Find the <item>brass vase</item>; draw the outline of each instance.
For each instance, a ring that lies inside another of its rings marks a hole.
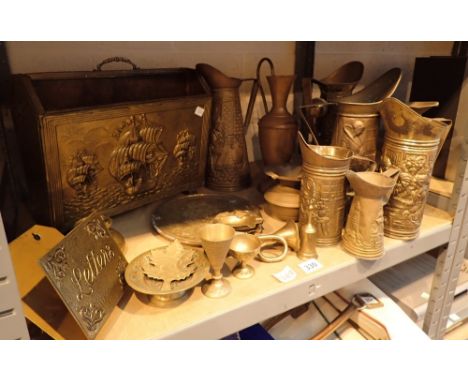
[[[229,77],[210,65],[206,64],[197,64],[196,69],[204,78],[211,89],[213,98],[212,113],[212,124],[209,138],[206,185],[211,189],[221,191],[236,191],[248,187],[251,181],[240,101],[239,88],[243,80],[236,78]]]
[[[322,246],[335,245],[340,241],[344,218],[345,200],[345,173],[348,171],[353,154],[351,150],[342,147],[311,145],[307,143],[301,133],[299,133],[299,144],[303,158],[299,218],[300,225],[305,225],[309,222],[308,215],[312,214],[310,222],[316,229],[316,246]]]
[[[451,127],[451,121],[447,119],[436,118],[432,119],[424,117],[415,111],[409,106],[394,98],[389,98],[384,100],[380,111],[385,129],[385,137],[381,159],[381,167],[384,171],[390,167],[399,167],[400,174],[392,195],[384,210],[384,230],[385,236],[398,239],[411,240],[418,236],[428,192],[430,180],[435,160]]]
[[[272,100],[272,107],[270,111],[259,120],[259,141],[264,165],[283,165],[289,162],[295,149],[296,140],[298,128],[295,120],[286,107],[288,96],[295,77],[292,75],[273,75],[267,77],[271,92]]]
[[[372,160],[376,161],[378,141],[378,130],[380,122],[379,110],[383,99],[391,96],[395,91],[401,79],[401,69],[397,68],[393,68],[382,75],[362,90],[350,96],[338,99],[337,115],[331,144],[348,148],[355,154],[367,157]]]
[[[355,172],[350,170],[345,174],[355,193],[348,216],[342,239],[343,246],[348,252],[356,257],[364,259],[375,259],[384,255],[384,227],[383,208],[389,199],[397,180],[398,170],[392,173],[393,176],[374,172]]]

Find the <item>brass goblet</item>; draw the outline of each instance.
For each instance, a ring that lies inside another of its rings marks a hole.
[[[253,267],[247,264],[247,262],[253,259],[259,254],[262,243],[260,239],[252,234],[243,233],[241,234],[237,234],[233,239],[230,246],[230,250],[234,256],[239,262],[235,267],[232,272],[234,276],[240,279],[247,279],[253,277],[255,273],[255,271]]]
[[[223,224],[206,224],[200,229],[199,233],[202,245],[206,253],[213,272],[212,280],[202,286],[202,291],[205,296],[212,298],[219,298],[224,297],[231,292],[231,286],[228,281],[223,278],[221,271],[225,261],[232,240],[235,234],[235,230],[231,226]]]

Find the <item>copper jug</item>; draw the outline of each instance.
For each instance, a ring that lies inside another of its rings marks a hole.
[[[400,169],[400,174],[392,195],[384,210],[384,235],[396,239],[411,240],[418,236],[429,188],[434,163],[451,127],[451,120],[439,118],[432,119],[424,117],[402,102],[394,98],[389,98],[384,100],[380,111],[385,129],[385,136],[381,159],[381,167],[383,171],[391,167],[396,167]]]
[[[315,133],[321,145],[329,145],[331,141],[336,114],[336,101],[340,98],[351,95],[355,87],[361,79],[364,69],[364,65],[358,61],[352,61],[343,65],[327,76],[319,80],[312,78],[303,78],[302,82],[303,94],[303,104],[308,105],[313,102],[312,95],[312,90],[314,83],[320,88],[320,97],[329,103],[328,112],[314,123],[315,118],[310,109],[306,114],[306,118],[311,126],[318,125]]]
[[[264,165],[283,165],[289,162],[294,152],[298,128],[296,121],[288,111],[286,107],[288,96],[295,77],[294,75],[272,75],[267,77],[271,92],[272,100],[272,109],[264,115],[258,123],[260,148]],[[263,88],[260,89],[263,94]]]
[[[388,201],[396,183],[399,169],[389,169],[391,173],[387,172],[383,174],[374,172],[355,172],[350,170],[345,174],[348,180],[355,193],[347,219],[346,226],[343,232],[342,242],[344,249],[354,256],[363,259],[375,259],[384,255],[384,228],[383,207]]]
[[[300,225],[308,224],[309,213],[312,214],[310,221],[317,231],[316,246],[336,245],[340,240],[344,220],[345,198],[345,173],[348,171],[353,154],[351,150],[342,147],[311,145],[307,143],[300,132],[298,136],[303,161],[302,170],[300,205],[299,217]]]
[[[212,124],[209,136],[206,186],[214,190],[231,192],[243,189],[249,186],[251,182],[245,137],[245,128],[249,123],[253,104],[252,99],[255,100],[258,87],[255,79],[241,79],[229,77],[209,64],[200,63],[196,65],[196,69],[205,79],[212,91],[213,100],[212,111]],[[254,84],[252,88],[251,100],[245,123],[243,123],[239,92],[242,81],[253,80]]]
[[[332,140],[332,145],[345,147],[353,151],[354,154],[367,157],[372,160],[376,160],[377,152],[378,130],[380,121],[379,110],[383,99],[391,96],[395,91],[401,79],[401,69],[397,68],[393,68],[385,73],[359,92],[347,97],[340,98],[338,102],[337,115]]]

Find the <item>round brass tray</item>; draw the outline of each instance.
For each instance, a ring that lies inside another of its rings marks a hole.
[[[160,248],[152,249],[140,255],[130,262],[125,271],[125,279],[128,285],[135,291],[148,296],[152,302],[159,306],[166,306],[169,302],[180,299],[185,295],[187,291],[200,283],[208,274],[210,266],[202,248],[187,247],[183,246],[179,241],[175,241],[168,246]]]
[[[168,201],[159,206],[152,216],[152,223],[157,232],[163,236],[171,240],[178,240],[182,243],[197,246],[201,246],[201,241],[198,235],[198,231],[204,224],[213,223],[221,223],[230,225],[237,230],[249,232],[255,232],[264,220],[261,217],[260,210],[245,199],[231,195],[207,194],[195,194],[175,198]]]

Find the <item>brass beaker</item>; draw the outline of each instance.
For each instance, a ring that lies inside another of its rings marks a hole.
[[[380,121],[379,114],[379,109],[383,99],[391,96],[395,91],[401,79],[401,69],[397,68],[392,68],[362,90],[350,96],[345,97],[338,99],[337,115],[331,144],[337,146],[345,147],[353,151],[354,154],[364,156],[375,161],[377,153],[378,131]]]
[[[299,219],[300,225],[306,225],[309,220],[307,214],[311,213],[311,224],[317,229],[317,246],[335,245],[340,241],[344,218],[345,198],[345,174],[349,167],[353,154],[351,150],[342,147],[311,145],[307,143],[301,133],[299,133],[299,143],[303,160],[303,173],[301,181],[301,189]]]
[[[384,229],[383,208],[389,199],[397,180],[398,169],[390,169],[391,173],[387,172],[383,174],[374,172],[355,172],[350,170],[345,174],[355,193],[347,219],[346,226],[343,232],[342,241],[344,249],[354,256],[363,259],[375,259],[384,255]]]
[[[251,182],[244,129],[249,124],[253,106],[258,90],[258,83],[255,78],[247,79],[230,78],[209,64],[200,63],[196,65],[196,69],[204,78],[211,89],[213,98],[211,131],[209,135],[207,167],[207,187],[214,190],[232,192],[248,187]],[[239,92],[239,88],[242,82],[249,80],[254,81],[251,94],[251,99],[245,122],[243,123]]]
[[[418,236],[428,192],[433,166],[451,126],[451,120],[439,118],[432,119],[424,117],[415,111],[409,106],[394,98],[389,98],[384,100],[380,111],[385,129],[385,137],[381,159],[381,169],[385,171],[390,167],[396,167],[400,169],[400,174],[392,195],[388,203],[384,208],[384,234],[389,237],[398,239],[411,240]]]

